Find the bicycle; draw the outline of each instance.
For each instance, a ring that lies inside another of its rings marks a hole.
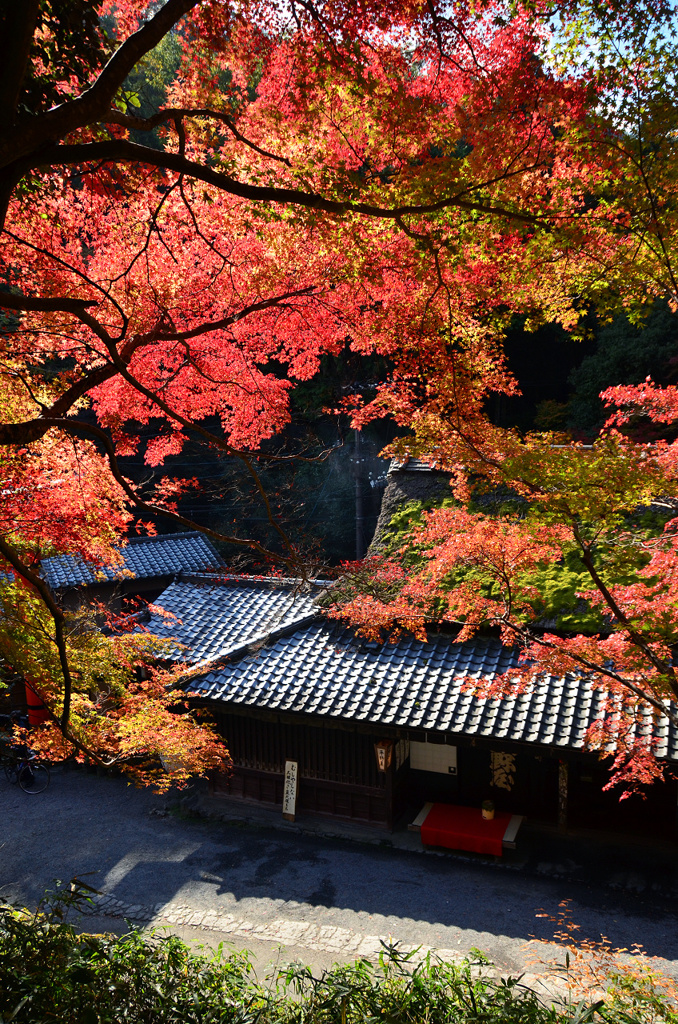
[[[24,756],[7,754],[3,758],[3,766],[6,777],[10,783],[19,785],[22,790],[31,795],[37,795],[46,789],[50,781],[50,771],[46,765],[38,762],[35,755]]]

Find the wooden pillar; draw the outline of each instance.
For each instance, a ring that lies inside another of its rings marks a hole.
[[[364,556],[366,548],[365,539],[363,489],[363,476],[361,446],[361,429],[355,429],[355,438],[354,472],[355,480],[355,535],[356,559],[359,560]]]
[[[385,786],[386,812],[386,826],[389,832],[393,832],[394,816],[394,776],[395,768],[394,763],[391,763],[386,771]]]
[[[568,791],[568,762],[560,760],[559,764],[558,775],[558,829],[563,832],[567,830]]]

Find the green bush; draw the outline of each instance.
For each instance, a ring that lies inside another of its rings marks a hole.
[[[55,925],[22,912],[3,912],[0,939],[0,1024],[45,1024],[56,1021],[71,1024],[209,1024],[213,1022],[262,1020],[260,1011],[269,999],[254,979],[252,968],[244,955],[206,957],[193,955],[185,944],[173,936],[148,937],[135,930],[123,936],[79,934],[68,924]]]
[[[488,975],[489,964],[480,957],[454,966],[431,955],[419,962],[386,945],[376,963],[360,959],[348,965],[337,965],[317,978],[302,964],[293,964],[277,973],[266,985],[257,979],[247,953],[196,953],[174,936],[132,931],[124,936],[80,934],[66,920],[67,907],[84,897],[79,884],[74,893],[60,892],[34,912],[0,905],[0,1024],[231,1024],[451,1024],[648,1024],[649,1002],[632,991],[620,1001],[618,988],[614,1001],[547,1006],[516,978],[498,980]],[[678,1020],[666,1001],[657,995],[652,1004],[652,1020],[677,1024]]]

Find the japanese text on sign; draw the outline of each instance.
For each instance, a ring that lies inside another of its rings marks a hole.
[[[283,817],[289,820],[294,820],[295,816],[297,792],[298,790],[298,762],[294,761],[285,761],[285,767],[283,797]]]

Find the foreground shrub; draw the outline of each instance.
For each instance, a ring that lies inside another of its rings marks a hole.
[[[67,907],[82,897],[82,886],[72,894],[61,892],[34,912],[0,905],[0,1024],[210,1024],[417,1024],[650,1024],[655,1021],[678,1024],[678,1017],[662,995],[640,1001],[632,986],[624,996],[617,984],[614,999],[548,1005],[518,979],[495,979],[488,962],[480,958],[452,965],[430,956],[419,962],[386,945],[376,963],[364,960],[334,967],[317,978],[304,965],[292,964],[263,983],[258,980],[246,952],[195,953],[175,936],[134,931],[122,936],[79,934],[66,920]]]

